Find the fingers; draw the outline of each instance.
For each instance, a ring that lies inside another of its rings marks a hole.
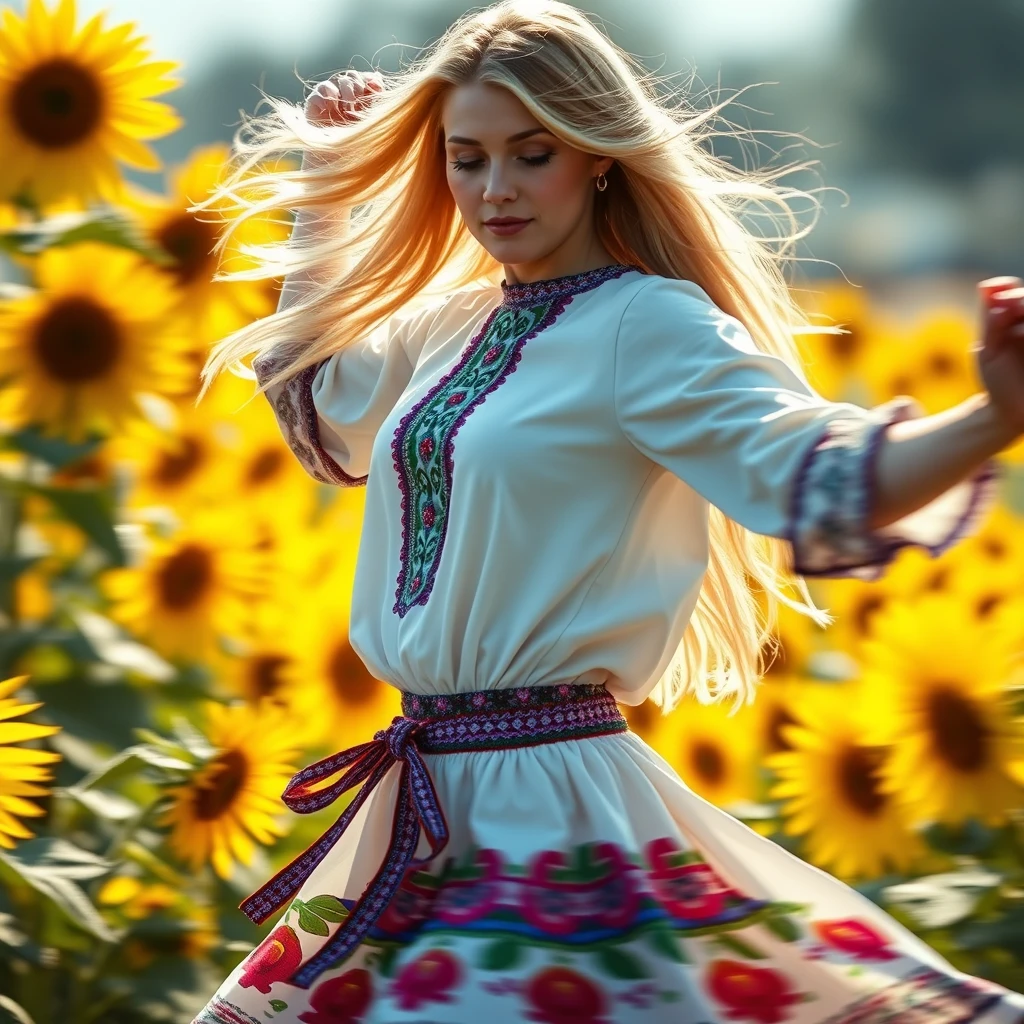
[[[378,72],[363,73],[355,69],[346,69],[316,84],[306,103],[306,113],[308,118],[319,123],[343,123],[352,119],[352,115],[365,107],[374,94],[383,91],[383,78]]]
[[[1019,278],[1004,277],[991,279],[978,285],[986,301],[983,354],[993,354],[1009,341],[1024,340],[1024,282]]]

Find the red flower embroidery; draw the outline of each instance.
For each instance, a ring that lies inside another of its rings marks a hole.
[[[759,968],[740,961],[726,959],[716,961],[709,966],[707,989],[716,999],[728,1007],[726,1014],[730,1020],[754,1021],[758,1024],[778,1024],[792,1017],[788,1008],[801,1001],[801,996],[792,990],[784,974],[768,968]]]
[[[825,921],[815,921],[812,926],[821,940],[828,945],[860,960],[888,960],[899,959],[899,954],[892,951],[888,946],[887,938],[862,921],[853,918]]]
[[[526,1014],[526,1019],[542,1024],[608,1024],[606,1013],[607,1002],[601,989],[584,975],[565,967],[551,967],[542,971],[527,982],[524,995],[532,1007]]]
[[[435,907],[435,915],[437,919],[449,924],[466,924],[485,916],[495,907],[501,894],[500,881],[502,869],[502,860],[498,851],[490,849],[479,849],[475,856],[475,866],[480,872],[480,878],[467,880],[455,879],[446,882],[440,892]]]
[[[242,987],[254,987],[263,994],[269,994],[273,983],[287,980],[301,962],[301,948],[295,931],[289,925],[280,925],[272,931],[260,945],[247,958],[238,984]]]
[[[310,999],[310,1010],[298,1015],[298,1020],[308,1024],[359,1024],[372,999],[371,977],[367,969],[357,968],[322,983],[315,988]]]
[[[463,980],[464,972],[461,962],[450,952],[438,948],[426,952],[402,968],[396,979],[392,982],[391,995],[396,998],[401,1010],[418,1010],[425,1002],[453,1002],[451,991]]]
[[[682,852],[675,840],[670,837],[662,837],[647,844],[645,851],[649,866],[649,876],[657,896],[669,912],[675,916],[691,920],[702,920],[717,917],[724,908],[727,897],[741,895],[725,883],[707,863],[672,864],[673,856]]]

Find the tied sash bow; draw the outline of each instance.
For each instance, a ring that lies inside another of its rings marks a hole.
[[[296,773],[281,795],[285,804],[298,813],[312,813],[328,805],[353,786],[366,782],[334,824],[312,845],[243,902],[239,907],[252,922],[260,924],[292,898],[343,834],[366,799],[396,762],[403,763],[389,847],[384,861],[335,935],[288,980],[305,989],[325,970],[346,958],[364,937],[395,895],[409,866],[425,864],[443,850],[448,840],[448,829],[430,776],[415,742],[424,721],[397,715],[388,728],[376,732],[372,741],[338,752]],[[415,858],[421,826],[428,838],[432,850],[427,857]],[[329,786],[314,788],[315,784],[347,768],[346,774]]]

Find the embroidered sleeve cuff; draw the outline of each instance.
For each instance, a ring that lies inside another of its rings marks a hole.
[[[872,530],[866,524],[874,503],[876,462],[886,428],[891,424],[925,415],[919,401],[904,395],[869,410],[866,417],[834,419],[803,462],[795,486],[788,538],[793,547],[793,571],[800,576],[853,577],[868,580],[879,579],[901,548],[918,545],[936,556],[976,530],[998,491],[998,463],[990,459],[969,476],[926,505],[880,529]]]
[[[312,394],[313,383],[322,362],[307,367],[288,379],[264,392],[270,403],[285,441],[309,475],[321,482],[343,486],[358,486],[367,484],[367,476],[357,477],[349,475],[326,450],[321,442],[318,417]],[[282,364],[282,358],[266,354],[253,360],[252,367],[257,380],[262,385]]]

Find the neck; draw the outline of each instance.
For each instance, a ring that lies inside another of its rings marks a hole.
[[[613,264],[617,261],[594,239],[592,245],[583,253],[565,253],[558,249],[537,260],[514,264],[503,264],[505,280],[510,284],[524,284],[581,273]]]

